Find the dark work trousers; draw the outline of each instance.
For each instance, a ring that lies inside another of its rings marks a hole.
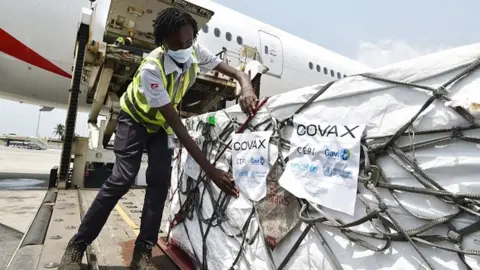
[[[147,133],[146,128],[138,123],[122,110],[117,119],[116,133],[114,141],[114,151],[116,159],[111,176],[105,181],[85,216],[73,241],[77,244],[91,244],[99,234],[112,210],[123,195],[127,193],[129,189],[134,182],[140,167],[143,150],[146,145],[148,156],[148,165],[146,173],[146,179],[147,185],[141,219],[140,232],[136,241],[152,246],[157,243],[161,220],[167,194],[170,185],[172,150],[168,149],[168,136],[163,128],[155,134]]]

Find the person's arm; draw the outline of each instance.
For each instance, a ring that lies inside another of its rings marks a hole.
[[[199,67],[210,70],[214,70],[233,78],[238,81],[240,85],[242,90],[241,95],[239,100],[242,110],[246,113],[250,115],[252,114],[257,104],[258,99],[251,84],[249,76],[245,73],[232,67],[225,63],[219,58],[207,49],[199,44],[196,44],[195,47],[197,54],[199,62]]]
[[[238,191],[235,186],[233,179],[227,174],[213,166],[206,158],[204,154],[190,136],[177,113],[171,103],[168,93],[164,87],[159,68],[155,63],[148,63],[148,61],[140,71],[141,75],[140,90],[145,96],[150,107],[154,108],[158,108],[171,128],[173,129],[182,145],[184,146],[192,157],[212,180],[219,188],[228,194],[235,196],[238,196]]]
[[[169,125],[173,130],[181,143],[192,157],[207,174],[211,173],[215,168],[206,158],[204,154],[193,140],[185,127],[182,122],[177,112],[174,108],[171,103],[169,103],[159,108],[159,109]]]
[[[169,125],[173,130],[181,143],[192,157],[212,180],[220,189],[230,195],[237,197],[239,192],[235,185],[235,183],[230,174],[224,172],[218,169],[207,160],[204,154],[193,140],[181,120],[171,103],[169,103],[159,108],[159,109]]]
[[[213,69],[223,74],[233,78],[239,82],[242,88],[242,93],[247,92],[254,92],[251,83],[249,76],[246,73],[232,67],[222,61]]]
[[[233,78],[239,82],[241,87],[241,95],[239,101],[242,109],[246,114],[252,115],[258,101],[258,99],[251,84],[250,78],[247,74],[228,65],[222,61],[214,70],[218,71],[223,74]]]

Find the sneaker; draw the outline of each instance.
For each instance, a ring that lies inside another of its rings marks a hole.
[[[58,268],[56,269],[61,270],[82,270],[82,259],[86,249],[86,245],[82,245],[74,244],[72,238],[68,244],[64,253],[60,264]]]
[[[132,260],[129,270],[160,270],[153,264],[152,257],[152,247],[144,244],[139,243],[135,245],[133,253]]]

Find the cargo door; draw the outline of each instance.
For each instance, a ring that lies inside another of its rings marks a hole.
[[[259,31],[260,45],[260,53],[263,64],[269,68],[268,74],[276,76],[281,77],[283,70],[283,50],[281,41],[278,37],[268,33],[261,30]]]
[[[154,43],[153,29],[152,25],[159,12],[168,8],[174,7],[190,13],[197,22],[199,30],[211,19],[215,12],[208,9],[185,0],[96,0],[101,3],[106,7],[109,3],[109,9],[103,8],[103,17],[108,16],[106,19],[106,25],[104,41],[108,43],[113,43],[119,37],[126,37],[133,36],[133,43],[138,47],[149,48],[151,49],[156,47]]]

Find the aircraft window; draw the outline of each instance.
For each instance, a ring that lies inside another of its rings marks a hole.
[[[209,27],[208,29],[208,25],[205,25],[202,29],[204,33],[208,33]]]
[[[312,62],[309,62],[309,68],[313,70],[314,65],[313,64]]]
[[[321,67],[318,65],[316,65],[316,69],[318,73],[319,72],[321,71]]]
[[[265,54],[268,54],[268,46],[266,46],[264,47],[265,51]]]
[[[335,76],[335,72],[332,70],[330,70],[330,73],[333,78]]]
[[[338,71],[337,73],[337,77],[340,79],[342,77],[340,73]]]
[[[232,40],[232,36],[230,32],[226,32],[226,37],[227,41],[231,41]]]
[[[243,44],[243,40],[241,36],[237,36],[237,42],[240,46],[241,45]]]
[[[325,66],[323,69],[323,70],[325,74],[328,74],[328,70]]]
[[[220,37],[221,33],[220,29],[219,28],[215,28],[214,30],[214,34],[216,37]]]

